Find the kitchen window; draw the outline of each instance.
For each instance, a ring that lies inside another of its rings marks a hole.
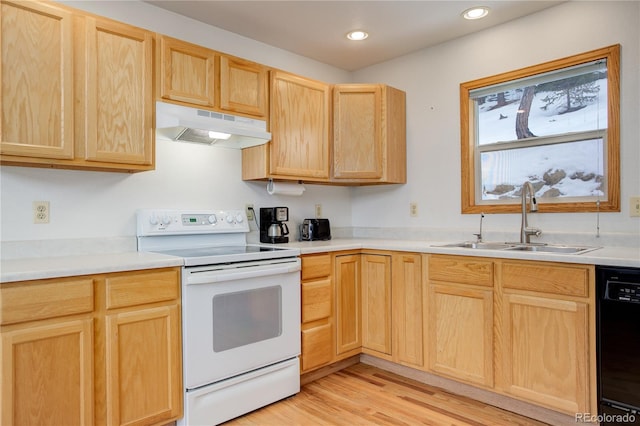
[[[533,184],[541,212],[619,211],[619,44],[605,48],[519,70],[461,84],[462,213],[492,212],[497,213],[519,212],[520,208],[521,187],[527,180]]]

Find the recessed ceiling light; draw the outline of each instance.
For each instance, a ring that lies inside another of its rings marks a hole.
[[[475,7],[465,10],[462,14],[462,15],[465,19],[472,20],[479,19],[484,17],[487,16],[488,12],[489,12],[489,8],[484,6],[478,6],[480,7]]]
[[[358,41],[366,39],[368,37],[368,33],[364,31],[360,30],[354,30],[356,31],[352,31],[347,34],[347,37],[349,40]]]

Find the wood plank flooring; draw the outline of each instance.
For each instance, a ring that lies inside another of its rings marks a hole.
[[[440,389],[364,364],[357,364],[305,385],[299,394],[225,423],[226,426],[276,426],[300,425],[304,426],[377,425],[441,425],[454,426],[517,425],[525,426],[544,425],[543,423],[467,398],[454,395]]]

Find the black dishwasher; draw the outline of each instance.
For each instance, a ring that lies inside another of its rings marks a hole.
[[[596,266],[597,307],[598,391],[600,421],[604,425],[617,425],[621,424],[640,425],[640,268]]]

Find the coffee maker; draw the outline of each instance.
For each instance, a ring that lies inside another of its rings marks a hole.
[[[265,243],[288,243],[289,239],[288,235],[289,231],[285,222],[289,220],[288,207],[270,207],[268,208],[260,208],[260,242]]]

